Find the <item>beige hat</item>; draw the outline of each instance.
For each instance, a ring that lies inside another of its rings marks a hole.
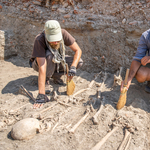
[[[60,25],[58,21],[54,20],[48,20],[45,24],[44,28],[47,41],[51,42],[60,41],[62,38],[62,34]]]

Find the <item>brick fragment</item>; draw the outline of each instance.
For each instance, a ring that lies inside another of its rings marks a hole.
[[[2,6],[0,4],[0,9],[2,9]]]
[[[136,21],[132,21],[134,22],[130,22],[129,25],[135,25],[139,22]]]
[[[70,18],[72,16],[70,15],[64,15],[64,18]]]

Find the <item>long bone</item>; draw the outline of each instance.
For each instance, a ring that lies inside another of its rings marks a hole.
[[[111,131],[99,142],[91,149],[93,150],[100,150],[101,147],[106,141],[118,128],[118,126],[115,127],[111,130],[113,131]]]
[[[61,102],[57,100],[59,95],[58,95],[56,91],[54,91],[53,94],[52,100],[57,101],[57,103],[58,103],[65,106],[71,107],[75,107],[76,106],[72,106],[68,104]]]
[[[131,135],[130,133],[129,138],[125,147],[124,150],[127,150],[131,140]]]
[[[93,80],[89,83],[88,88],[82,89],[73,94],[72,97],[74,97],[79,94],[85,91],[90,89],[93,85],[98,76],[102,73],[101,72],[97,74]]]
[[[130,134],[130,133],[126,128],[125,131],[125,135],[123,140],[121,144],[118,149],[119,150],[123,150],[124,145],[127,143],[128,137]]]
[[[103,95],[102,99],[101,104],[99,109],[96,113],[92,118],[94,124],[97,125],[99,123],[98,118],[99,115],[103,109],[105,101],[105,97]],[[107,77],[107,76],[106,72],[102,83],[100,87],[97,92],[97,97],[100,101],[101,97],[101,90],[103,89],[104,83]]]
[[[90,112],[88,109],[85,115],[86,116],[84,116],[72,127],[74,128],[70,128],[72,129],[68,131],[71,133],[74,133],[77,128],[80,124],[84,122],[85,118],[86,119]]]
[[[92,118],[93,123],[96,125],[98,125],[99,124],[98,117],[101,112],[102,112],[104,105],[105,101],[105,97],[103,96],[102,98],[101,105],[99,109],[96,113]]]

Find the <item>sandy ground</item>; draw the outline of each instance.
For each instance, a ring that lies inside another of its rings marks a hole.
[[[113,124],[118,124],[119,126],[117,130],[112,134],[100,148],[102,150],[117,150],[119,147],[125,135],[125,129],[128,129],[131,133],[131,140],[128,149],[131,150],[150,150],[150,126],[149,122],[150,114],[150,95],[144,91],[145,84],[138,83],[134,78],[127,95],[127,102],[125,107],[120,110],[116,110],[116,105],[120,95],[120,87],[119,85],[113,88],[111,88],[113,84],[114,75],[108,73],[106,81],[101,91],[103,96],[105,97],[105,105],[98,117],[99,122],[98,126],[93,124],[92,118],[100,106],[100,100],[97,99],[97,90],[104,76],[104,73],[100,74],[92,87],[88,90],[76,96],[77,102],[67,101],[69,97],[65,95],[65,87],[61,87],[55,84],[50,79],[51,85],[51,90],[57,90],[57,94],[59,94],[59,100],[69,105],[69,106],[58,104],[49,110],[42,113],[40,123],[44,120],[51,124],[51,128],[49,131],[37,134],[32,139],[21,141],[11,139],[10,132],[13,125],[24,118],[34,117],[34,113],[38,113],[57,102],[53,101],[47,103],[41,108],[37,109],[33,109],[33,101],[27,96],[21,94],[20,87],[22,85],[35,97],[38,95],[37,78],[38,73],[29,68],[28,64],[28,60],[25,60],[19,57],[13,57],[6,61],[0,61],[0,88],[1,92],[0,97],[0,150],[28,150],[32,149],[37,150],[86,150],[90,150],[110,132]],[[96,73],[89,73],[78,69],[77,76],[73,78],[76,85],[75,93],[80,90],[86,88],[93,79]],[[90,107],[90,99],[94,109],[93,113],[92,110],[82,124],[75,130],[74,134],[69,132],[70,130],[85,114],[86,109]],[[9,113],[13,110],[18,110],[14,113]],[[52,98],[52,92],[48,97]]]

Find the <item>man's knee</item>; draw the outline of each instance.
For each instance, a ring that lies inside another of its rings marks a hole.
[[[137,72],[135,78],[136,76],[137,81],[141,83],[147,81],[148,73],[146,67],[140,67],[140,68]]]
[[[83,60],[81,59],[80,58],[78,65],[77,64],[77,69],[79,69],[83,64]]]

